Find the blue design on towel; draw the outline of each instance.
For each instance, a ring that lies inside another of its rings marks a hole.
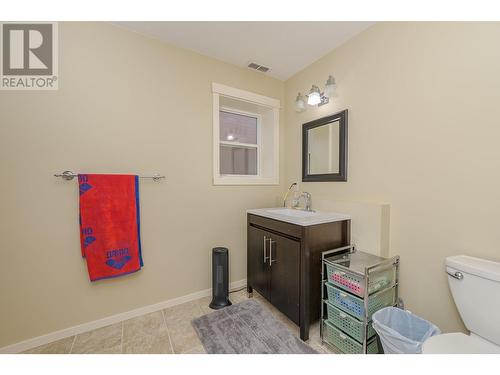
[[[79,189],[80,195],[82,195],[93,187],[93,186],[87,183],[82,183],[84,184],[80,184]]]
[[[136,174],[135,179],[135,190],[136,210],[137,232],[138,246],[139,258],[140,266],[143,267],[144,263],[143,264],[142,253],[141,239],[140,230],[140,215],[139,194],[139,178]]]
[[[106,263],[109,266],[119,270],[127,263],[129,262],[132,257],[133,256],[124,256],[118,260],[112,259],[107,260]]]
[[[91,236],[87,236],[86,238],[85,236],[84,243],[84,248],[85,248],[89,245],[93,243],[96,239],[95,237]]]
[[[87,227],[82,229],[82,233],[85,237],[84,238],[84,242],[83,244],[84,248],[96,241],[96,237],[93,236],[93,230],[91,227]]]

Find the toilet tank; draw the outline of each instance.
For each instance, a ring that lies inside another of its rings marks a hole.
[[[446,271],[448,275],[448,280],[452,295],[461,317],[465,325],[470,332],[498,345],[500,345],[500,263],[464,255],[459,255],[446,258]]]

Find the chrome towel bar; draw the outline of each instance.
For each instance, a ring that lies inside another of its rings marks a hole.
[[[58,174],[54,174],[55,177],[60,177],[67,181],[74,180],[72,179],[79,176],[75,173],[71,171],[65,171],[63,172]],[[150,176],[139,176],[139,178],[149,178],[155,180],[153,181],[158,181],[165,178],[166,177],[158,174],[154,174]]]
[[[458,280],[462,280],[463,278],[464,277],[462,273],[458,271],[452,274],[451,272],[446,271],[447,274],[452,277]]]

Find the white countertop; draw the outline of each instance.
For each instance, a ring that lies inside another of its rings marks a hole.
[[[247,210],[247,214],[252,214],[277,220],[301,226],[307,226],[326,223],[348,220],[350,220],[350,216],[345,214],[332,212],[327,212],[315,211],[311,212],[287,208],[264,208],[260,209],[251,209]]]

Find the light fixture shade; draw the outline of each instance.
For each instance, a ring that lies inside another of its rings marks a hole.
[[[296,112],[302,112],[306,110],[306,106],[305,103],[304,98],[301,93],[298,93],[295,103],[295,108]]]
[[[317,86],[313,85],[309,93],[308,98],[308,103],[311,107],[312,106],[319,104],[321,101],[321,97],[319,88]]]
[[[332,97],[335,91],[336,87],[336,83],[334,78],[330,75],[325,85],[324,95],[328,97]]]

